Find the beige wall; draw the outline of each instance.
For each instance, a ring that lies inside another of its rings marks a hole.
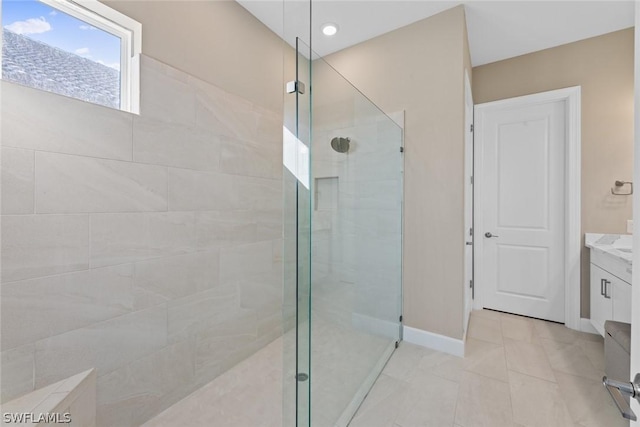
[[[274,111],[282,111],[283,93],[282,87],[283,43],[281,39],[236,2],[231,0],[217,1],[139,1],[103,0],[105,4],[141,22],[143,29],[143,53],[160,61]]]
[[[464,64],[469,62],[464,40],[465,28],[464,8],[458,7],[370,40],[327,57],[328,62],[385,111],[390,112],[405,110],[405,154],[404,317],[406,325],[456,338],[463,338],[463,186]]]
[[[632,181],[633,153],[633,65],[634,51],[633,28],[473,68],[473,91],[475,104],[501,99],[578,85],[582,86],[582,232],[626,233],[626,220],[632,217],[632,197],[611,196],[610,189],[616,179]],[[582,276],[581,309],[582,317],[589,317],[589,250],[582,249]]]

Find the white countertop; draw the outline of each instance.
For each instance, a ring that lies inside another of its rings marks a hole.
[[[593,250],[596,250],[614,257],[632,265],[632,235],[585,233],[585,246]]]

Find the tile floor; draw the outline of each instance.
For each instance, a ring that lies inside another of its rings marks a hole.
[[[602,337],[570,330],[562,325],[493,311],[484,310],[472,312],[464,359],[437,352],[406,343],[401,343],[351,423],[350,427],[415,427],[419,426],[488,427],[544,427],[564,426],[616,427],[629,425],[621,417],[601,383],[604,367],[604,345]]]
[[[612,401],[600,383],[604,368],[603,339],[599,336],[572,331],[562,325],[486,310],[472,312],[464,359],[402,342],[351,422],[350,427],[473,427],[477,426],[498,427],[578,427],[623,427],[628,425],[619,415]],[[282,340],[278,340],[147,423],[144,427],[186,426],[257,427],[282,425]]]

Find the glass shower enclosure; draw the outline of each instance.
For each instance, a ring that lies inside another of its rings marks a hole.
[[[291,76],[295,68],[295,77],[286,83],[283,136],[284,190],[284,380],[284,426],[347,426],[401,339],[403,148],[402,112],[388,116],[301,40],[296,40],[295,59],[291,61]]]

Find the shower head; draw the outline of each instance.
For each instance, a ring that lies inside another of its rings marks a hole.
[[[331,141],[331,146],[336,152],[341,153],[346,153],[349,151],[350,145],[350,138],[336,137],[334,137]]]

